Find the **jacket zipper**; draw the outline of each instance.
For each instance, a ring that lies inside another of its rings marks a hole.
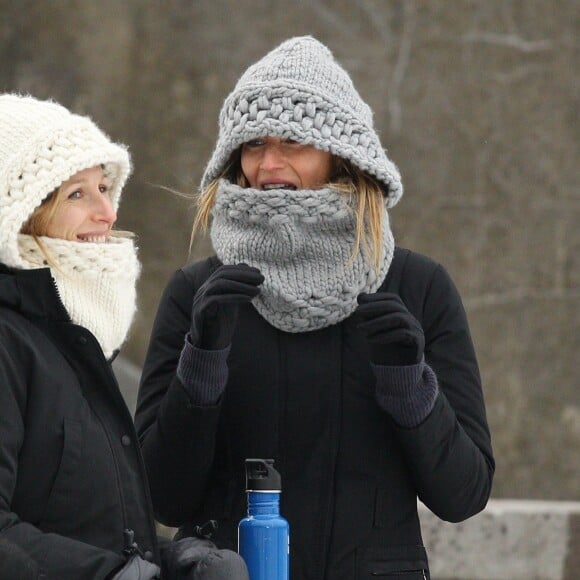
[[[62,312],[65,314],[67,322],[72,323],[72,319],[70,314],[63,301],[58,287],[56,283],[56,280],[51,275],[51,278],[52,286],[54,290],[58,300],[62,308]]]

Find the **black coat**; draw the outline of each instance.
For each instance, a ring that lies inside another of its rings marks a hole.
[[[155,558],[157,553],[155,529],[142,459],[130,414],[123,400],[111,368],[94,336],[85,328],[72,324],[58,296],[48,269],[21,271],[0,267],[0,539],[17,546],[27,553],[47,580],[92,580],[104,578],[125,561],[123,530],[132,529],[141,548]]]
[[[218,545],[236,549],[238,522],[246,513],[243,468],[247,457],[274,458],[283,482],[281,512],[290,522],[291,580],[330,580],[363,579],[407,571],[409,578],[429,577],[417,513],[417,496],[442,519],[458,522],[484,509],[490,493],[494,464],[477,363],[460,297],[446,271],[428,258],[397,248],[389,274],[380,290],[397,292],[425,330],[427,362],[437,374],[440,391],[431,414],[417,428],[399,428],[379,406],[374,397],[375,384],[366,343],[352,318],[318,331],[295,334],[282,332],[269,325],[251,305],[242,308],[228,361],[229,379],[219,404],[206,408],[194,407],[174,373],[185,334],[189,329],[192,297],[215,263],[212,259],[185,267],[172,278],[161,300],[144,369],[136,420],[151,484],[153,500],[158,519],[189,534],[193,526],[214,517],[220,524],[216,539]]]

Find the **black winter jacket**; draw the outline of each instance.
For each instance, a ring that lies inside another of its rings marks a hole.
[[[191,533],[192,527],[214,517],[219,523],[216,541],[221,547],[236,548],[238,522],[245,514],[244,459],[250,457],[274,458],[282,477],[281,513],[290,522],[291,580],[345,580],[381,577],[429,578],[429,572],[417,514],[417,496],[442,519],[457,522],[483,510],[490,494],[494,465],[477,362],[460,298],[446,270],[428,258],[397,248],[389,274],[379,291],[397,292],[424,329],[426,341],[425,358],[438,377],[440,391],[432,412],[417,428],[400,429],[374,399],[375,383],[366,343],[352,317],[322,330],[299,334],[281,332],[267,323],[252,306],[242,307],[228,360],[229,376],[225,392],[215,407],[194,407],[175,373],[185,334],[189,329],[192,297],[217,261],[210,259],[180,269],[171,280],[161,300],[144,369],[136,418],[158,519],[172,526],[182,526],[180,534]]]
[[[131,416],[123,400],[111,368],[94,336],[85,328],[72,324],[59,298],[48,269],[21,271],[0,266],[0,538],[23,549],[38,566],[41,578],[48,580],[92,580],[105,578],[112,570],[125,563],[123,530],[133,529],[138,544],[151,558],[157,559],[156,536],[145,472]]]

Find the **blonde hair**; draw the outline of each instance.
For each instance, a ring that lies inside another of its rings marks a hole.
[[[58,265],[55,260],[50,254],[39,238],[47,234],[48,227],[58,208],[61,202],[59,191],[59,187],[50,193],[34,211],[22,227],[19,233],[30,235],[39,247],[42,253],[45,257],[49,265],[58,269]]]
[[[328,184],[322,187],[331,187],[350,197],[356,216],[356,222],[355,243],[351,259],[355,258],[361,251],[366,253],[376,271],[380,270],[383,248],[384,193],[376,180],[348,161],[338,157],[334,157],[334,169]],[[209,226],[212,211],[215,201],[220,180],[225,179],[242,187],[248,187],[248,183],[241,170],[239,149],[234,154],[225,168],[218,177],[211,181],[207,188],[200,193],[197,199],[197,212],[193,225],[190,243],[190,251],[195,237],[198,231],[206,232]]]

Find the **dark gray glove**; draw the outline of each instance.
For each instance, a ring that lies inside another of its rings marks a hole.
[[[202,285],[197,292],[193,300],[190,338],[193,345],[206,350],[217,350],[225,348],[230,344],[236,327],[239,305],[250,301],[261,292],[259,286],[265,279],[258,269],[249,266],[245,264],[223,265],[216,269]]]
[[[174,580],[249,580],[249,574],[245,562],[236,552],[226,549],[219,549],[211,540],[193,537],[187,537],[170,543],[161,549],[161,554],[163,578]]]
[[[111,577],[111,580],[157,580],[161,578],[160,573],[160,568],[156,565],[147,561],[136,555],[134,555],[128,560],[126,564]]]
[[[355,313],[359,320],[358,327],[366,337],[371,349],[371,360],[375,365],[394,366],[405,366],[419,363],[423,357],[425,342],[423,330],[419,322],[409,311],[399,296],[393,293],[377,293],[373,294],[362,294],[357,297],[359,305]]]

